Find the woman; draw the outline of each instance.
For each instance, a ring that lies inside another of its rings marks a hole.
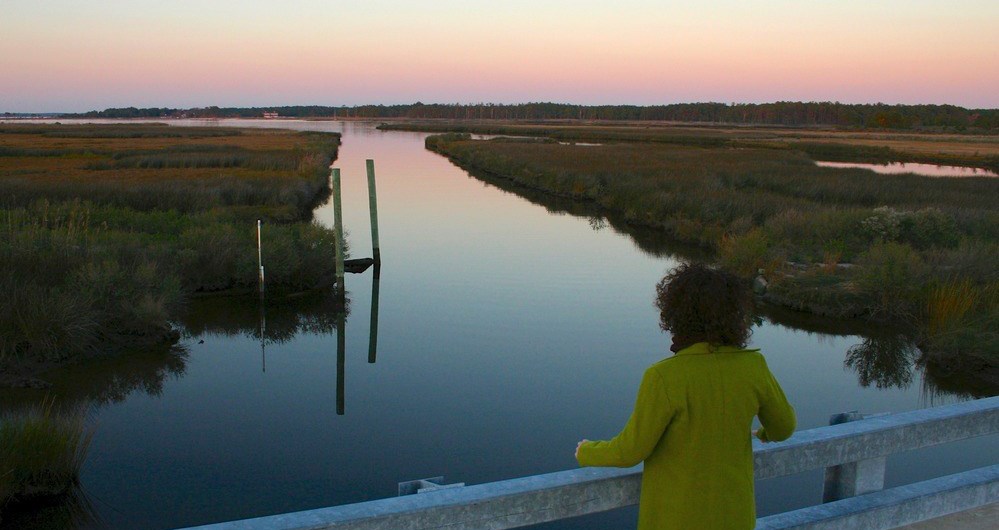
[[[758,416],[762,425],[754,434],[762,441],[779,441],[790,437],[796,423],[794,411],[758,350],[746,349],[751,315],[752,297],[747,287],[738,277],[700,265],[682,265],[658,282],[656,306],[660,309],[660,327],[672,333],[674,355],[645,370],[633,413],[623,430],[610,441],[580,441],[575,454],[581,466],[629,467],[645,461],[639,509],[639,530],[668,529],[752,529],[755,525],[755,512],[751,433],[752,419]]]

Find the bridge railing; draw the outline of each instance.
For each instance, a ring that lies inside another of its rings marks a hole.
[[[758,519],[758,528],[815,528],[840,527],[889,528],[956,512],[999,501],[999,464],[920,483],[882,491],[885,456],[968,438],[999,433],[999,396],[933,408],[871,417],[799,432],[783,443],[754,444],[754,463],[756,479],[772,478],[820,468],[826,468],[826,504]],[[203,526],[199,530],[274,529],[299,530],[350,530],[499,529],[516,528],[638,504],[642,467],[626,468],[584,468],[468,486],[424,488],[421,493],[365,502]]]

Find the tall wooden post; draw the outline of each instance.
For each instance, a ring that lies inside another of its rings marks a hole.
[[[380,263],[380,252],[378,232],[376,192],[374,162],[371,158],[366,161],[369,196],[369,207],[371,222],[371,231],[372,239],[373,259],[376,266]]]
[[[333,168],[332,172],[335,226],[335,255],[336,279],[337,285],[341,293],[345,292],[344,283],[344,275],[345,271],[344,262],[344,235],[341,202],[341,177],[339,168]]]

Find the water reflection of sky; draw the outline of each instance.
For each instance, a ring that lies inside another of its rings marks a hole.
[[[896,162],[884,164],[833,162],[817,161],[816,165],[823,167],[868,169],[881,174],[902,174],[911,173],[919,175],[935,177],[999,177],[995,172],[980,168],[914,163],[906,163]]]
[[[481,182],[423,147],[424,133],[379,132],[370,124],[297,121],[253,122],[222,120],[223,125],[283,126],[345,133],[338,162],[343,174],[343,210],[353,258],[371,256],[364,159],[375,159],[382,259],[378,321],[378,362],[368,363],[372,271],[346,277],[350,310],[344,330],[345,415],[337,415],[337,331],[333,325],[309,333],[271,307],[266,312],[288,332],[267,343],[265,372],[255,307],[216,307],[207,312],[184,340],[186,367],[165,378],[154,395],[138,391],[95,412],[97,432],[82,478],[103,518],[114,528],[168,528],[334,505],[394,495],[398,481],[444,475],[448,481],[476,483],[573,468],[572,450],[580,437],[612,437],[627,419],[643,369],[668,354],[668,337],[660,332],[652,301],[654,284],[676,260],[641,251],[629,237],[584,217],[550,213],[539,205]],[[839,328],[821,320],[794,328],[764,320],[752,335],[798,412],[801,429],[825,425],[831,413],[853,410],[872,412],[908,410],[958,399],[924,394],[918,371],[905,388],[861,387],[856,373],[843,365],[848,350],[864,341],[854,327]],[[890,459],[888,484],[932,477],[988,463],[989,439]],[[760,483],[759,506],[763,514],[819,502],[822,471]],[[545,528],[627,527],[634,514],[627,510],[586,522],[562,522]],[[332,209],[327,204],[316,212],[318,222],[332,224]],[[211,324],[213,310],[225,324]]]

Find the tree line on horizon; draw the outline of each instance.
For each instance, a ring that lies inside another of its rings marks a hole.
[[[857,128],[902,129],[937,128],[960,130],[971,128],[982,130],[999,130],[999,109],[969,109],[952,105],[928,105],[848,104],[836,102],[779,102],[758,104],[750,103],[689,103],[645,106],[631,105],[577,105],[558,103],[491,104],[426,104],[419,102],[405,105],[232,107],[174,108],[115,108],[78,114],[65,114],[60,117],[111,118],[261,118],[265,112],[291,118],[386,118],[477,120],[495,119],[621,121],[671,121],[675,122],[794,126],[835,126]]]

